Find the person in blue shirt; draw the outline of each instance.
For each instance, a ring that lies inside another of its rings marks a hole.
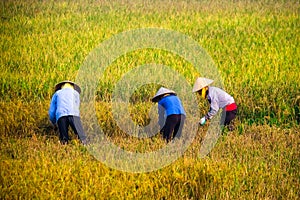
[[[159,120],[158,122],[164,139],[168,142],[176,137],[176,138],[180,138],[182,131],[186,115],[185,111],[180,100],[174,91],[168,89],[163,87],[161,87],[156,94],[152,99],[153,102],[158,102],[158,108]]]
[[[53,125],[57,125],[59,130],[59,136],[61,144],[67,144],[70,139],[68,131],[70,125],[74,132],[84,145],[86,141],[86,136],[83,129],[80,117],[80,113],[79,109],[80,105],[80,97],[81,90],[79,86],[73,82],[69,81],[64,81],[59,83],[55,87],[55,92],[53,95],[50,103],[50,107],[48,112],[49,118]]]

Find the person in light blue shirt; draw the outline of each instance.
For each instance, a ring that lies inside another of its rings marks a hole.
[[[163,87],[161,87],[156,94],[152,99],[153,102],[158,102],[158,109],[159,119],[158,123],[159,123],[161,130],[162,135],[163,133],[163,138],[168,142],[176,137],[176,138],[180,138],[182,131],[185,119],[186,114],[184,109],[180,100],[174,91],[168,89]]]
[[[69,126],[71,127],[82,143],[86,143],[86,136],[84,132],[80,118],[80,113],[79,109],[80,105],[80,94],[81,90],[78,85],[70,81],[65,81],[58,83],[55,87],[55,92],[52,97],[50,104],[50,107],[48,112],[49,118],[53,125],[57,125],[59,130],[59,137],[62,144],[67,144],[70,139],[68,132]]]

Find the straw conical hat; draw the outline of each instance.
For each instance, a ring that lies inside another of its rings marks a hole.
[[[196,92],[209,85],[214,82],[213,81],[213,80],[207,78],[199,77],[196,81],[193,88],[193,92]]]
[[[176,96],[176,92],[172,90],[166,89],[168,88],[161,87],[157,92],[153,98],[152,99],[153,102],[157,102],[160,96],[161,97],[162,95],[169,94],[175,94]]]
[[[81,92],[81,88],[75,83],[71,81],[66,80],[61,82],[57,84],[56,84],[55,88],[55,92],[58,90],[60,90],[62,86],[66,83],[71,83],[69,84],[73,85],[74,89],[80,94]]]

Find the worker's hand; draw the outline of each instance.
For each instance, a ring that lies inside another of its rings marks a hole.
[[[202,117],[199,122],[199,123],[201,126],[205,125],[206,121],[206,118],[204,117]]]

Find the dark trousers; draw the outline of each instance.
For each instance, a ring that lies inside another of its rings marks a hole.
[[[224,109],[223,113],[223,117],[225,117],[224,124],[224,126],[226,126],[231,130],[233,130],[233,127],[231,126],[229,126],[231,121],[234,119],[235,119],[235,118],[237,114],[237,109],[230,111],[225,111]]]
[[[185,120],[185,115],[179,114],[175,114],[167,116],[165,124],[163,130],[163,138],[168,142],[175,137],[180,138]]]
[[[86,136],[84,132],[80,118],[81,117],[75,116],[63,116],[58,119],[58,122],[57,122],[60,135],[59,135],[61,143],[66,143],[70,140],[68,132],[69,128],[70,125],[74,132],[81,141],[83,142],[86,140]]]

